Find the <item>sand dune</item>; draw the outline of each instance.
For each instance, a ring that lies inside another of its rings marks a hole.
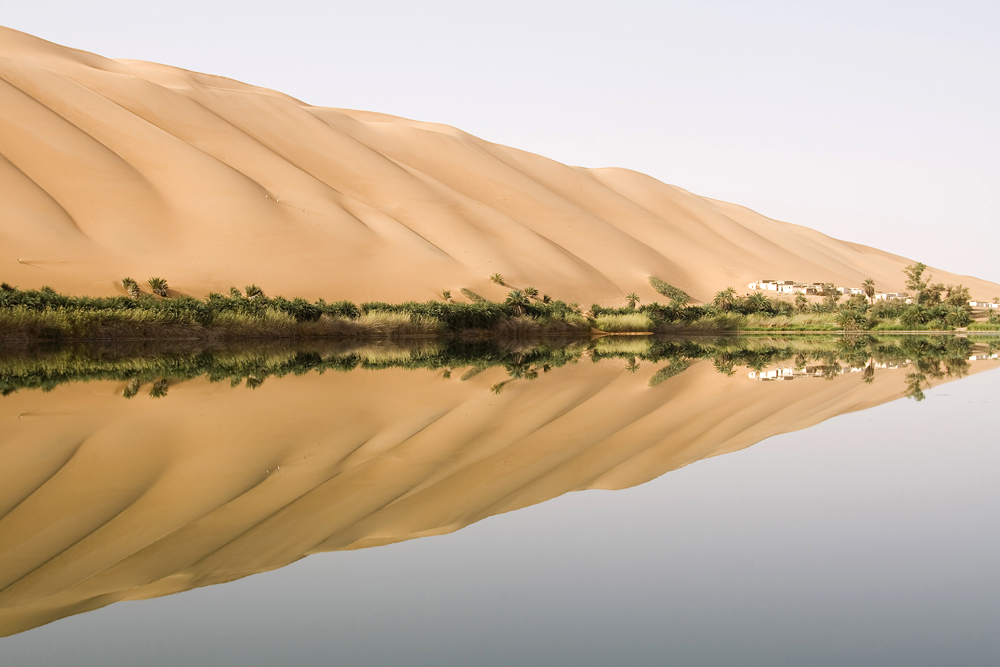
[[[121,600],[150,598],[217,583],[280,567],[315,552],[364,548],[450,532],[490,516],[535,504],[574,490],[628,488],[704,458],[742,449],[774,434],[801,429],[835,416],[901,397],[906,369],[878,371],[874,385],[865,385],[860,373],[782,383],[758,383],[741,374],[730,380],[702,361],[660,385],[647,386],[658,365],[644,363],[636,374],[626,372],[623,360],[570,365],[531,381],[510,381],[499,396],[489,388],[508,376],[499,367],[464,381],[428,371],[359,371],[272,379],[253,392],[199,379],[172,387],[168,398],[122,400],[121,387],[109,382],[66,384],[51,392],[25,391],[0,399],[0,637]],[[997,362],[977,362],[973,372],[997,367]]]
[[[612,304],[632,290],[648,301],[656,297],[646,278],[655,275],[704,300],[717,290],[763,277],[856,284],[871,276],[886,291],[903,289],[900,270],[910,260],[767,218],[745,208],[704,198],[625,169],[580,169],[477,138],[450,127],[367,112],[315,107],[279,93],[223,78],[150,63],[109,59],[56,45],[0,27],[0,230],[0,279],[27,288],[47,284],[69,293],[114,294],[120,277],[164,276],[177,290],[198,296],[254,282],[271,294],[358,300],[431,299],[443,289],[467,287],[494,299],[503,293],[487,276],[500,271],[512,285],[532,285],[561,299]],[[969,284],[976,299],[1000,295],[1000,285],[934,270],[938,280]]]

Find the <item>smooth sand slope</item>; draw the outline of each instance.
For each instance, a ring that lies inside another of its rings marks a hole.
[[[745,208],[704,198],[625,169],[583,169],[484,141],[453,128],[367,112],[314,107],[277,92],[226,79],[150,63],[107,59],[0,27],[0,279],[25,288],[49,285],[68,293],[114,294],[120,277],[164,276],[179,291],[198,296],[254,282],[271,294],[360,301],[434,298],[443,289],[470,288],[492,299],[504,292],[486,279],[498,271],[514,286],[531,285],[566,301],[620,303],[622,294],[636,290],[646,302],[656,297],[646,280],[652,274],[704,300],[729,284],[740,289],[759,277],[857,285],[872,276],[881,290],[902,289],[901,268],[912,260],[825,236],[807,228],[771,220]],[[971,285],[974,298],[988,299],[1000,293],[1000,285],[934,270],[937,280]]]
[[[627,373],[623,360],[608,360],[559,368],[532,381],[510,381],[498,396],[489,387],[508,377],[502,369],[492,369],[465,381],[428,371],[383,370],[272,378],[254,391],[199,379],[174,386],[166,398],[123,400],[120,385],[104,382],[62,385],[51,392],[25,391],[0,399],[0,637],[121,600],[150,598],[226,581],[282,566],[316,552],[364,548],[453,531],[490,516],[535,504],[574,490],[628,488],[704,458],[742,449],[774,434],[804,428],[835,416],[901,397],[906,369],[878,371],[873,385],[865,385],[860,373],[776,384],[724,377],[705,361],[654,387],[647,386],[658,365],[644,363],[636,374]],[[977,362],[974,372],[998,367],[998,362]]]

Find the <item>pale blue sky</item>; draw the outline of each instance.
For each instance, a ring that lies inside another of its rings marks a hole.
[[[0,23],[60,43],[114,57],[144,59],[227,76],[286,92],[312,104],[367,109],[454,125],[479,136],[577,165],[629,167],[706,196],[742,203],[772,217],[813,227],[836,237],[869,244],[951,270],[1000,282],[1000,167],[995,156],[1000,145],[1000,3],[994,2],[419,2],[224,2],[177,0],[170,3],[36,0],[4,6]]]

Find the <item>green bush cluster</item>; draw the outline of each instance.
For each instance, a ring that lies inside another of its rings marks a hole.
[[[257,326],[264,333],[293,331],[288,327],[338,319],[355,322],[355,328],[397,328],[406,318],[378,318],[377,314],[404,315],[418,325],[421,333],[444,331],[457,333],[468,330],[491,330],[517,317],[526,318],[539,327],[558,322],[561,332],[568,327],[588,332],[588,323],[573,307],[559,300],[545,302],[532,300],[518,290],[518,298],[499,303],[484,300],[470,303],[432,301],[399,303],[369,302],[358,305],[348,301],[326,303],[323,299],[313,302],[300,298],[268,297],[258,286],[250,285],[242,292],[234,286],[227,295],[212,292],[203,300],[184,295],[172,298],[159,298],[150,294],[140,294],[136,297],[75,297],[62,295],[47,287],[39,290],[22,290],[12,287],[0,291],[0,338],[15,325],[31,329],[44,338],[72,337],[105,324],[119,325],[117,331],[128,338],[128,326],[143,325],[142,335],[148,334],[148,327],[157,324],[179,327],[230,328],[238,326],[247,331]]]
[[[683,306],[687,304],[691,301],[691,297],[685,292],[679,288],[668,283],[654,276],[649,276],[648,280],[650,284],[658,293],[669,298],[675,304],[679,306]]]

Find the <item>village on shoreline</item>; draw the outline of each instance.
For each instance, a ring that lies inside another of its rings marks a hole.
[[[748,284],[749,290],[775,292],[782,294],[813,296],[824,296],[832,291],[845,296],[862,295],[869,296],[863,287],[838,286],[831,283],[807,283],[790,280],[761,279]],[[870,296],[872,302],[883,301],[897,301],[907,304],[913,304],[914,300],[907,292],[883,292],[875,291]],[[968,305],[973,308],[1000,309],[1000,302],[996,301],[990,302],[973,300],[969,300]]]

